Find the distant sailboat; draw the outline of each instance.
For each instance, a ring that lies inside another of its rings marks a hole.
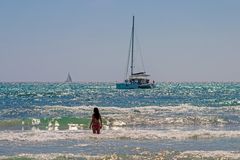
[[[116,83],[116,88],[119,89],[147,89],[154,88],[155,86],[154,80],[151,84],[149,77],[148,79],[149,75],[144,71],[138,72],[134,72],[134,15],[133,18],[132,27],[131,40],[131,44],[130,49],[131,47],[131,52],[129,52],[130,62],[130,68],[131,72],[128,79],[127,78],[124,82],[118,83]],[[128,69],[127,67],[127,71],[128,73]],[[129,65],[129,60],[128,63]]]
[[[70,74],[69,72],[67,78],[65,82],[67,83],[71,83],[72,81],[72,79]]]

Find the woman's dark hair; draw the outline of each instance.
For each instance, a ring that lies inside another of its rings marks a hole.
[[[95,107],[94,110],[94,114],[93,114],[96,119],[99,120],[101,116],[97,107]]]

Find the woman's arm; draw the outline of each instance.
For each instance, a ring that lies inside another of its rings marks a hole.
[[[100,115],[100,128],[102,128],[102,119]]]
[[[91,129],[93,121],[93,115],[89,126],[90,130]]]

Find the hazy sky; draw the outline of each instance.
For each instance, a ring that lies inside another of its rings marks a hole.
[[[135,15],[136,19],[136,28],[139,41],[141,45],[145,68],[154,81],[240,81],[240,70],[239,66],[240,56],[240,0],[125,0],[6,0],[0,0],[0,81],[64,81],[69,71],[74,81],[119,81],[123,80],[125,71],[129,44],[132,16]]]

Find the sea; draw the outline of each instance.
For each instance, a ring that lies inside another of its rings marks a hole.
[[[87,83],[77,82],[79,83],[10,83],[0,82],[0,159],[28,159],[26,160],[35,159],[62,159],[110,159],[114,160],[121,159],[134,159],[138,160],[145,159],[156,159],[160,160],[167,159],[173,160],[202,159],[240,159],[240,83],[238,82],[160,82],[156,83],[156,88],[150,89],[144,89],[120,90],[115,88],[115,83],[100,82],[96,83],[91,82]],[[94,107],[98,107],[103,121],[103,127],[100,134],[93,134],[89,126]]]

